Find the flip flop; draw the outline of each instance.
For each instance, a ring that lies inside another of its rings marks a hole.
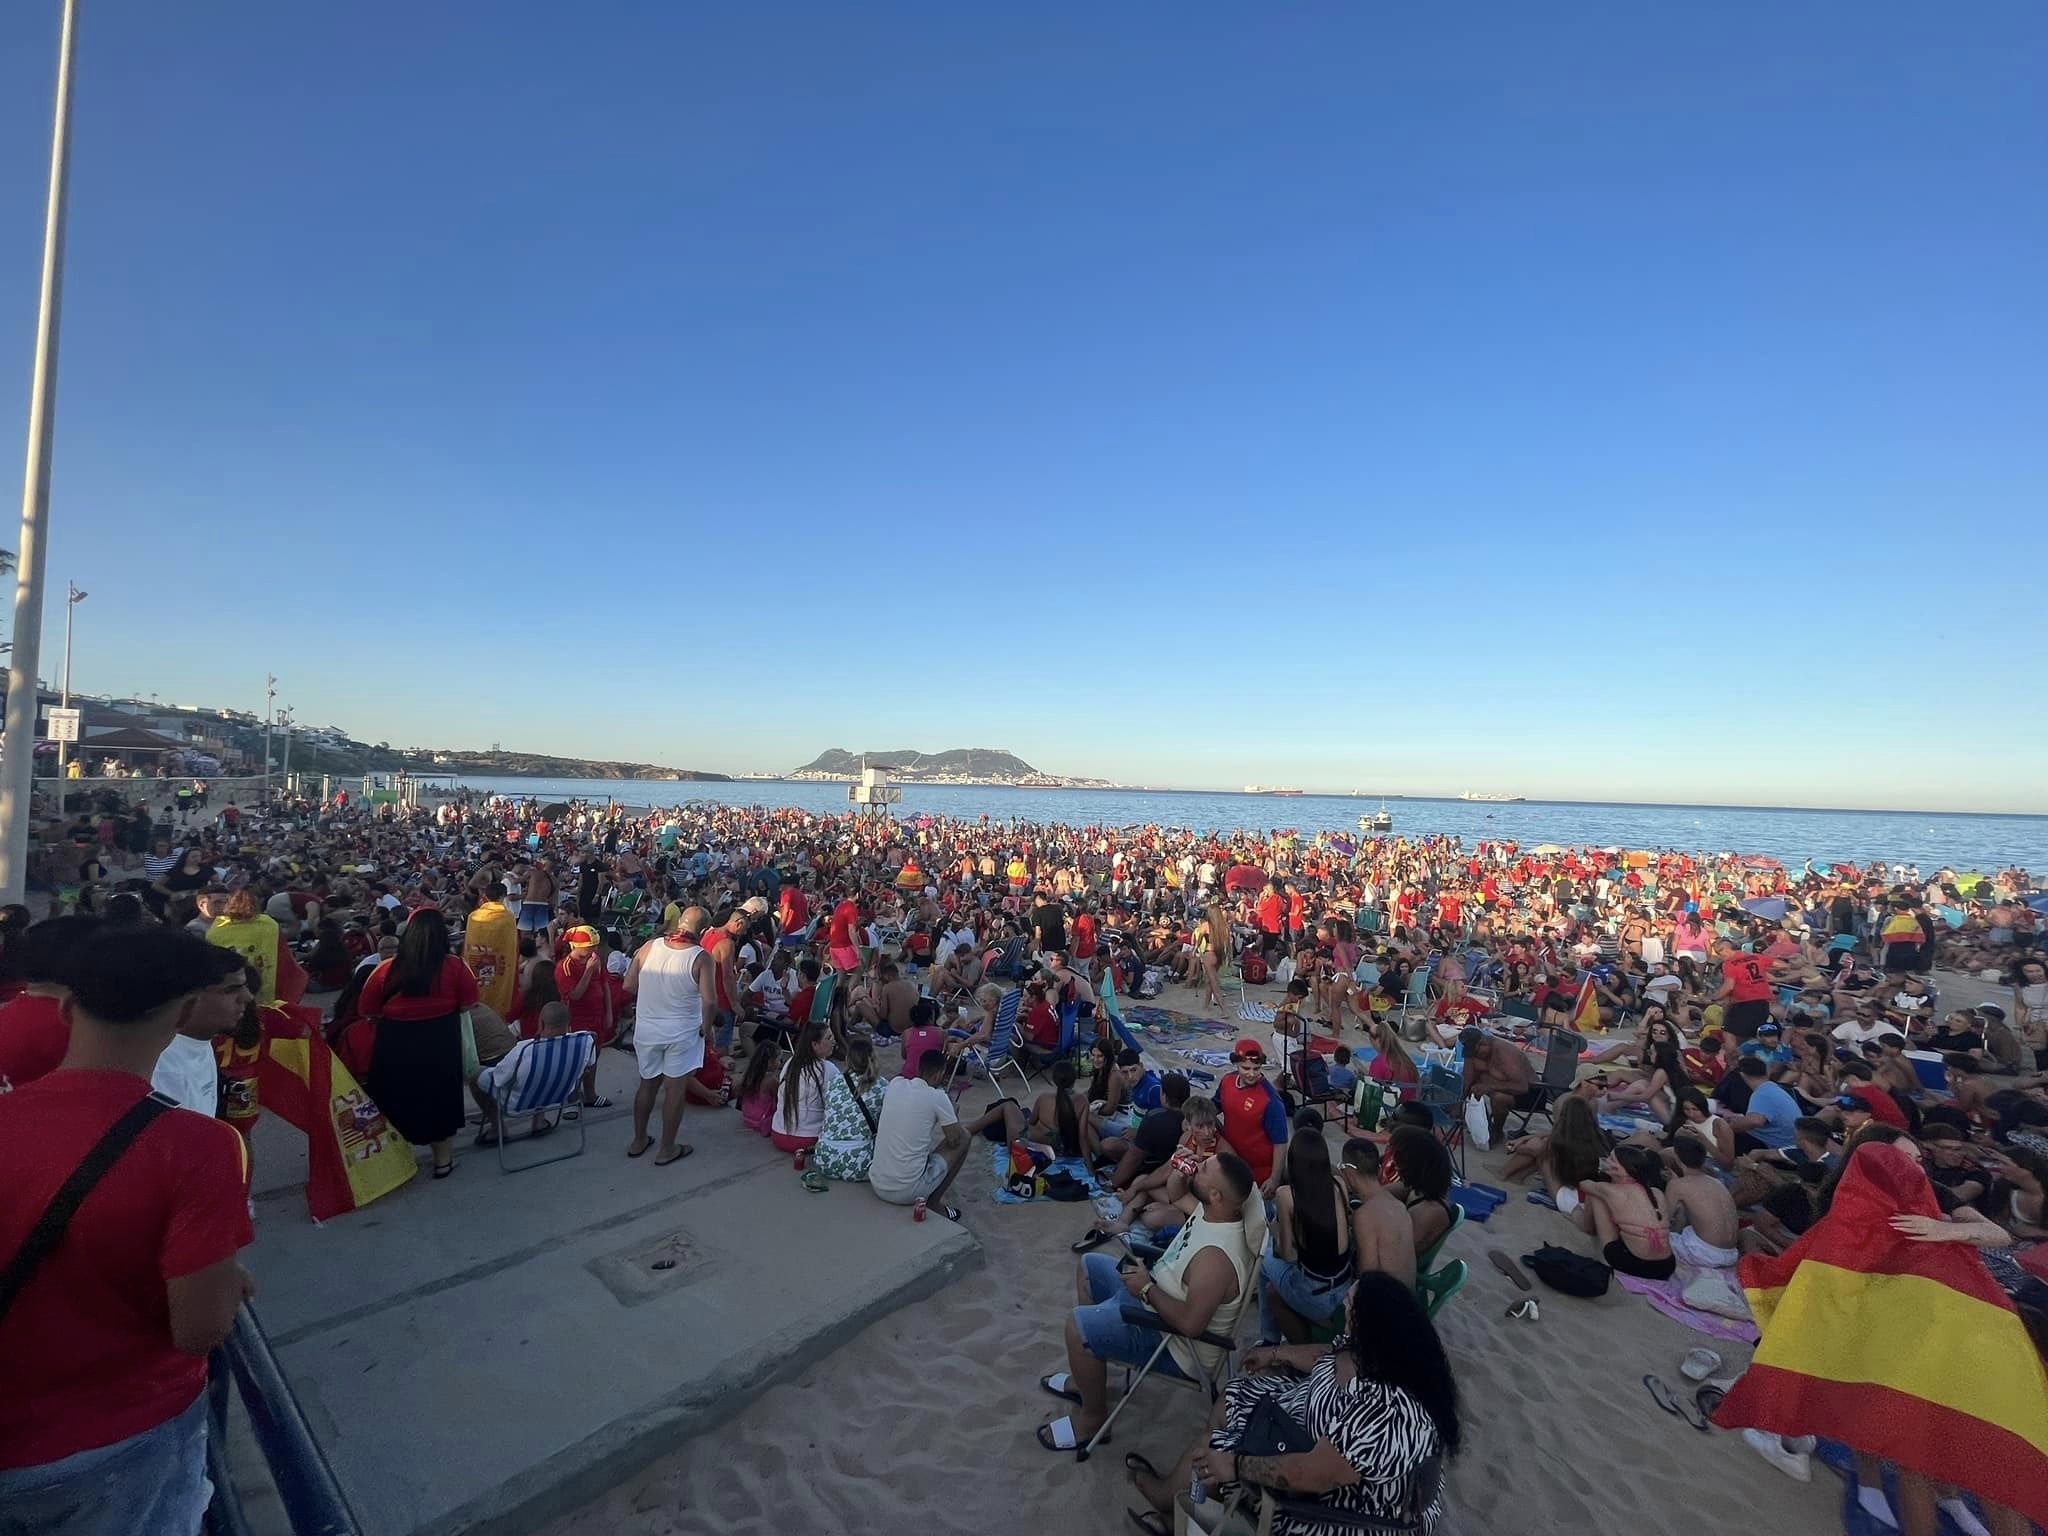
[[[626,1155],[630,1158],[637,1158],[643,1156],[654,1144],[652,1139],[648,1138],[637,1149],[629,1146]]]
[[[1668,1414],[1675,1416],[1681,1415],[1679,1405],[1668,1384],[1660,1377],[1650,1373],[1642,1378],[1643,1384],[1658,1407]]]
[[[1082,1402],[1081,1394],[1071,1388],[1071,1375],[1066,1372],[1056,1372],[1039,1378],[1042,1389],[1055,1397],[1078,1404]]]
[[[694,1151],[694,1147],[687,1144],[680,1146],[674,1155],[666,1158],[657,1157],[653,1166],[665,1166],[684,1159],[691,1155]]]
[[[1154,1510],[1148,1509],[1143,1511],[1126,1510],[1126,1514],[1131,1523],[1148,1536],[1172,1536],[1173,1528],[1164,1516]]]
[[[801,1176],[800,1183],[808,1192],[821,1193],[828,1192],[830,1185],[826,1177],[815,1168],[810,1168]]]
[[[1071,1416],[1062,1416],[1037,1427],[1036,1437],[1042,1448],[1049,1451],[1070,1454],[1079,1450],[1082,1443],[1078,1438]],[[1100,1444],[1110,1443],[1106,1436]]]
[[[1525,1198],[1528,1203],[1554,1210],[1558,1208],[1556,1202],[1547,1193],[1536,1191],[1531,1191],[1526,1194]]]
[[[1163,1481],[1162,1473],[1141,1453],[1131,1452],[1124,1455],[1123,1464],[1128,1475],[1142,1472],[1156,1480]]]
[[[1494,1249],[1489,1251],[1488,1258],[1495,1269],[1511,1280],[1519,1290],[1526,1292],[1533,1290],[1533,1283],[1504,1250]]]
[[[1081,1239],[1071,1245],[1071,1250],[1077,1253],[1084,1253],[1097,1247],[1110,1239],[1114,1234],[1101,1227],[1091,1227]]]
[[[1711,1428],[1706,1415],[1698,1410],[1696,1403],[1689,1400],[1680,1401],[1678,1411],[1681,1418],[1699,1432],[1703,1434],[1711,1433]]]

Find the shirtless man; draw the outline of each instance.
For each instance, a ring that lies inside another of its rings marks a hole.
[[[1740,1222],[1737,1207],[1726,1185],[1704,1170],[1706,1150],[1696,1138],[1681,1137],[1672,1149],[1682,1167],[1682,1174],[1666,1184],[1672,1252],[1681,1261],[1703,1268],[1727,1268],[1735,1265]]]
[[[916,984],[902,977],[895,961],[884,960],[877,966],[875,986],[872,991],[856,998],[853,1004],[855,1017],[861,1022],[901,1035],[909,1029],[911,1011],[919,1000],[919,990]]]
[[[1363,1138],[1350,1138],[1341,1151],[1341,1172],[1351,1201],[1354,1243],[1359,1271],[1378,1270],[1388,1274],[1410,1289],[1416,1284],[1418,1267],[1412,1219],[1407,1209],[1378,1179],[1381,1150],[1377,1144]]]
[[[1466,1095],[1483,1097],[1487,1102],[1492,1142],[1499,1142],[1509,1113],[1531,1108],[1539,1095],[1532,1061],[1522,1049],[1470,1028],[1461,1034],[1465,1052]]]
[[[547,931],[553,918],[557,884],[552,870],[545,858],[534,862],[525,875],[518,913],[518,930],[523,933],[539,933]]]

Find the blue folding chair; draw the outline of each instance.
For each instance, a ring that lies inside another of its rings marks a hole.
[[[1017,1072],[1027,1095],[1032,1087],[1032,1079],[1017,1050],[1017,1031],[1023,993],[1021,989],[1011,989],[1000,1000],[987,1045],[967,1046],[955,1060],[948,1081],[948,1088],[964,1066],[970,1063],[978,1067],[988,1076],[990,1083],[1000,1091],[999,1072],[1006,1068]]]
[[[520,1171],[582,1154],[587,1141],[586,1116],[580,1114],[575,1122],[578,1132],[575,1148],[512,1163],[505,1152],[513,1119],[552,1113],[551,1130],[561,1127],[566,1109],[580,1090],[581,1079],[595,1058],[597,1044],[591,1031],[577,1031],[558,1036],[537,1038],[514,1046],[525,1054],[509,1091],[495,1105],[498,1129],[497,1148],[502,1172]]]

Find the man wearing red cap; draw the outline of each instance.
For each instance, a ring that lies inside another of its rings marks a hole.
[[[1262,1186],[1271,1175],[1277,1147],[1288,1139],[1288,1118],[1284,1102],[1263,1075],[1265,1053],[1257,1040],[1241,1039],[1232,1049],[1233,1074],[1223,1082],[1215,1097],[1222,1121],[1224,1143],[1250,1167],[1256,1182]]]

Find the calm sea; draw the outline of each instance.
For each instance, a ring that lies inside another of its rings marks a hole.
[[[1488,803],[1427,799],[1385,801],[1397,834],[1450,834],[1467,840],[1513,839],[1526,846],[1547,843],[1770,855],[1794,867],[1810,857],[1818,863],[1885,861],[1919,865],[1928,874],[1942,865],[1987,871],[2013,863],[2048,875],[2048,816],[2029,816],[1554,802]],[[1200,830],[1356,831],[1360,814],[1379,809],[1378,799],[1333,796],[1267,797],[1227,793],[1114,790],[1032,790],[995,787],[906,785],[898,814],[1119,826],[1149,823]],[[843,812],[847,804],[846,785],[806,782],[669,783],[637,781],[475,777],[461,781],[472,789],[554,799],[618,800],[627,806],[672,805],[691,799]]]

